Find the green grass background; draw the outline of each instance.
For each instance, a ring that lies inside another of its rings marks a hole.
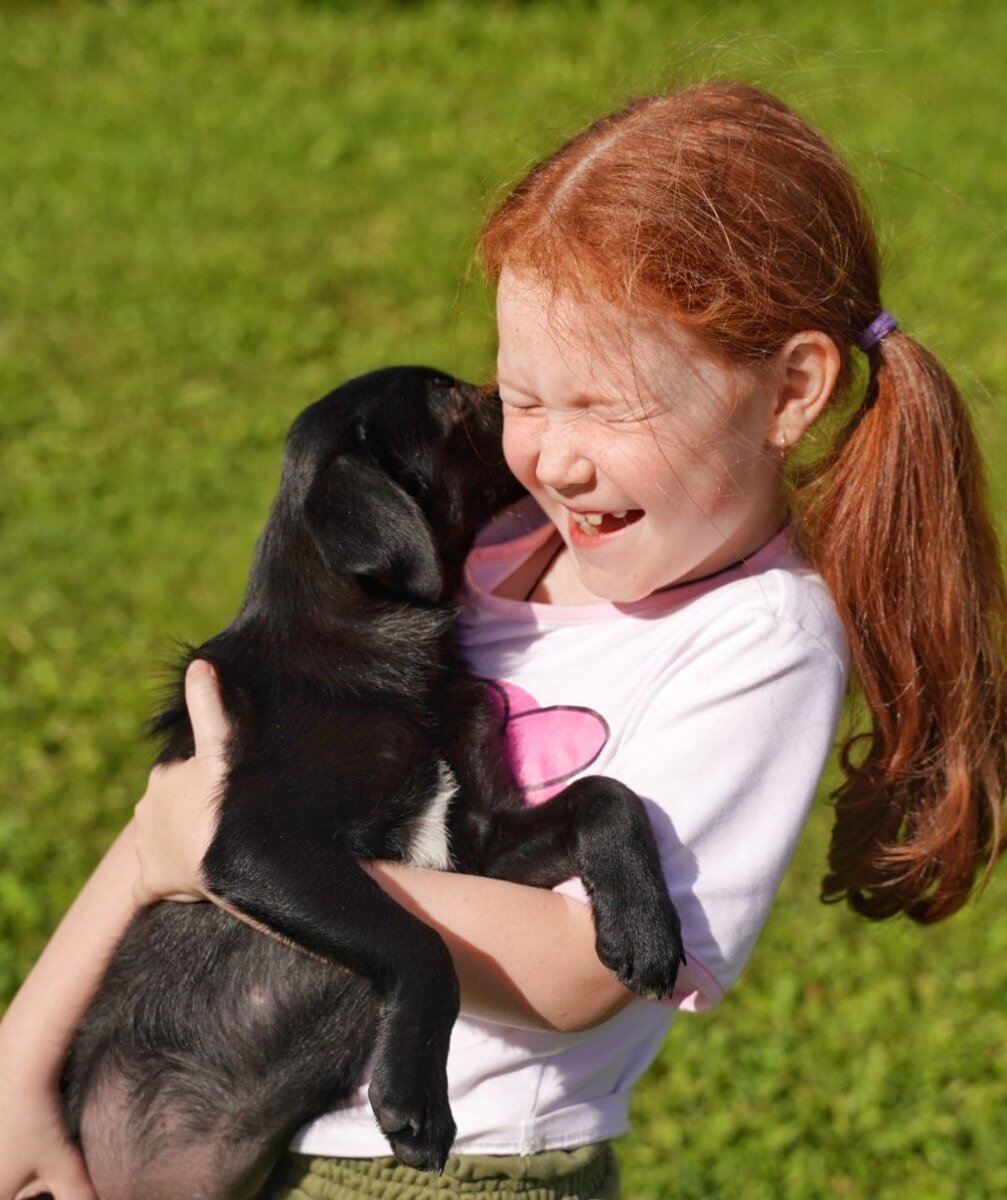
[[[9,997],[76,889],[142,790],[149,754],[138,737],[171,636],[200,640],[228,620],[239,600],[249,555],[275,486],[281,440],[292,415],[342,377],[382,363],[429,362],[474,378],[487,375],[494,353],[489,295],[469,267],[474,236],[494,194],[581,124],[638,92],[713,74],[742,77],[778,91],[833,136],[867,186],[879,218],[888,261],[886,303],[949,364],[972,404],[987,449],[998,513],[1007,511],[1004,308],[1007,171],[1002,135],[1007,8],[990,0],[695,3],[330,3],[120,0],[116,3],[9,3],[0,10],[0,828],[0,1000]],[[819,803],[744,983],[710,1016],[680,1018],[634,1103],[634,1133],[620,1144],[627,1198],[991,1197],[1007,1193],[1007,930],[1004,869],[978,903],[937,929],[867,924],[816,900],[831,814]]]

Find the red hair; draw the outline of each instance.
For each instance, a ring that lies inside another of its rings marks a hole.
[[[530,172],[486,223],[479,248],[491,278],[507,267],[532,274],[559,292],[672,317],[738,364],[755,364],[775,354],[793,334],[810,329],[826,332],[841,353],[842,369],[823,426],[832,431],[817,459],[792,472],[791,499],[807,553],[830,589],[849,637],[861,705],[859,724],[841,749],[844,781],[834,794],[836,816],[822,898],[846,901],[872,919],[904,912],[919,922],[934,922],[955,912],[969,896],[980,868],[989,868],[1002,850],[1001,807],[1007,776],[1007,593],[984,493],[980,458],[967,413],[949,376],[923,347],[901,332],[891,333],[869,351],[865,394],[851,397],[855,340],[881,310],[877,242],[858,188],[828,143],[780,101],[750,86],[717,82],[638,101],[589,127]]]

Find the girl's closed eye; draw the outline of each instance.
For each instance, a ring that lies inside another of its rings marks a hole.
[[[592,409],[592,416],[597,420],[605,424],[631,428],[644,428],[653,429],[656,419],[659,415],[657,408],[649,409],[639,404],[632,405],[625,403],[619,404],[600,404]]]
[[[647,405],[641,401],[587,397],[579,397],[576,402],[568,405],[550,405],[537,395],[498,383],[498,392],[505,411],[522,414],[540,413],[553,408],[572,416],[590,416],[593,420],[605,425],[634,426],[652,426],[654,419],[665,407],[657,404]]]
[[[500,393],[501,401],[505,410],[512,412],[531,412],[542,409],[542,403],[535,398],[519,393],[506,392],[501,388]]]

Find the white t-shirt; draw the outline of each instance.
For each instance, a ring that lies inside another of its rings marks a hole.
[[[508,743],[516,773],[531,802],[544,800],[581,774],[608,774],[634,789],[649,807],[672,897],[681,916],[688,963],[670,1004],[637,999],[598,1028],[573,1033],[531,1032],[460,1016],[453,1033],[448,1068],[457,1153],[523,1154],[603,1140],[625,1132],[632,1087],[656,1055],[676,1009],[703,1010],[713,1006],[741,972],[768,914],[805,819],[837,725],[848,672],[848,651],[839,618],[820,578],[807,566],[785,530],[740,566],[626,605],[556,606],[499,598],[491,592],[552,534],[547,523],[513,537],[513,524],[502,521],[472,553],[460,634],[473,673],[494,681],[507,717]],[[304,1127],[292,1145],[303,1154],[368,1157],[390,1153],[366,1100],[366,1080],[349,1103]],[[578,880],[561,888],[582,897]]]

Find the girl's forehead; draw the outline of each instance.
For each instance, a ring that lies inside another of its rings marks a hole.
[[[579,387],[597,392],[602,398],[642,398],[666,393],[729,370],[692,331],[668,316],[645,311],[631,312],[606,304],[594,304],[554,290],[538,280],[504,270],[499,281],[497,297],[499,347],[498,370],[501,382],[520,387],[527,384]]]

